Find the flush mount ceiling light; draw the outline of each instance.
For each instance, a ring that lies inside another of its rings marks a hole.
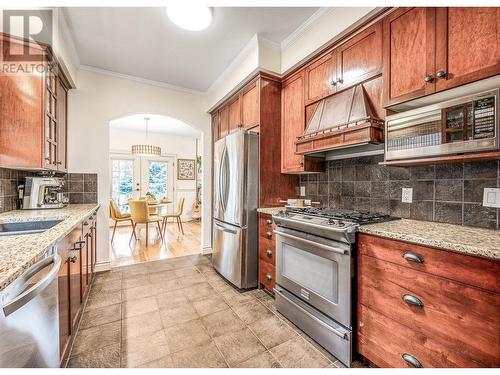
[[[167,15],[173,23],[182,28],[191,31],[199,31],[204,29],[208,27],[212,20],[212,10],[210,7],[191,5],[189,6],[170,6],[166,8]]]
[[[132,145],[131,150],[132,155],[137,156],[160,156],[161,154],[161,149],[159,146],[155,146],[148,144],[138,144],[136,145]],[[147,141],[149,140],[148,125],[149,117],[145,117],[144,119],[146,122],[146,143],[150,143]]]

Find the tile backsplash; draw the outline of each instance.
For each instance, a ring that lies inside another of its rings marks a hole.
[[[97,174],[68,173],[60,175],[66,179],[65,189],[68,194],[69,202],[74,204],[79,203],[97,203]],[[0,168],[0,212],[4,212],[20,208],[19,204],[17,186],[24,183],[24,178],[30,176],[36,176],[37,172]]]
[[[322,206],[328,207],[387,213],[399,217],[497,229],[499,229],[499,221],[500,209],[484,207],[482,205],[484,187],[500,187],[500,168],[498,160],[463,163],[405,167],[394,167],[382,166],[377,163],[384,160],[381,156],[365,157],[331,161],[327,162],[327,169],[324,173],[301,175],[300,184],[306,188],[306,198],[321,202]],[[402,188],[413,188],[413,203],[401,203]]]

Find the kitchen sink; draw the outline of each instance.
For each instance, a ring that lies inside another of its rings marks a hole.
[[[22,222],[0,223],[0,236],[29,234],[38,233],[44,232],[44,231],[53,227],[63,220],[45,220],[43,221],[30,221]]]

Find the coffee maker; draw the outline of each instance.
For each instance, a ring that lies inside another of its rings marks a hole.
[[[67,194],[63,192],[63,189],[65,182],[63,178],[55,177],[25,177],[25,185],[20,187],[21,209],[38,209],[61,208],[66,206],[68,202]]]

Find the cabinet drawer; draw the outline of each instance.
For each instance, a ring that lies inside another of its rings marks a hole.
[[[498,334],[500,330],[500,294],[489,292],[394,264],[380,259],[362,255],[359,260],[359,303],[387,316],[412,329],[442,344],[451,351],[464,352],[488,367],[500,365],[500,338]]]
[[[358,312],[359,327],[358,334],[358,352],[380,367],[394,367],[398,368],[413,367],[402,358],[404,354],[411,355],[424,367],[483,367],[462,351],[456,352],[450,351],[426,336],[400,324],[395,321],[360,304]]]
[[[262,238],[259,241],[259,256],[262,261],[267,262],[275,266],[276,262],[275,261],[275,243],[276,242]]]
[[[268,240],[269,241],[273,241],[274,239],[274,235],[273,231],[274,227],[274,224],[272,224],[272,217],[269,215],[261,215],[259,222],[259,235],[260,239]]]
[[[364,234],[359,234],[358,239],[358,249],[360,254],[367,255],[381,259],[417,270],[426,272],[460,282],[496,292],[500,294],[500,262],[456,253],[449,251],[436,249],[404,242],[382,238]],[[422,263],[415,262],[415,257],[421,258]]]
[[[275,267],[271,264],[267,262],[261,261],[259,263],[259,279],[260,283],[264,285],[267,289],[272,291],[274,289],[275,285]]]

